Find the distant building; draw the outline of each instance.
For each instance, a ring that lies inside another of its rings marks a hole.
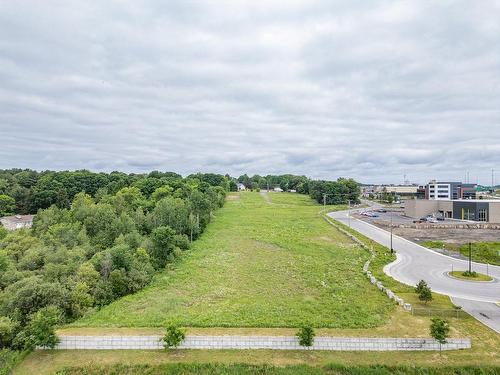
[[[387,193],[400,196],[414,196],[416,195],[418,190],[418,186],[416,185],[387,185],[389,186],[384,186],[387,192]]]
[[[17,215],[13,216],[8,216],[0,218],[0,223],[8,230],[14,230],[24,228],[30,228],[32,227],[34,215]]]
[[[276,187],[272,190],[275,192],[283,192],[283,188],[282,190],[280,187]]]
[[[242,191],[246,190],[246,186],[245,185],[241,183],[237,183],[237,187],[238,191]]]
[[[425,192],[425,199],[434,200],[446,200],[469,199],[476,199],[476,191],[477,185],[473,184],[466,184],[459,182],[439,182],[434,180],[430,182],[426,185]]]
[[[417,197],[418,193],[419,185],[363,185],[361,188],[361,192],[364,198],[380,197],[384,194],[391,194],[391,195],[403,198],[404,197],[408,198]]]

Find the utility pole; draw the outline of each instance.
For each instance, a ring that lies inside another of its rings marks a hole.
[[[469,275],[471,272],[471,249],[472,245],[470,241],[469,244],[469,263],[468,261],[469,267]]]
[[[395,253],[394,252],[393,247],[393,213],[391,210],[391,212],[390,219],[391,217],[390,224],[390,246],[391,254]]]
[[[351,228],[351,222],[350,207],[350,198],[348,201],[348,218],[349,228]]]
[[[494,187],[494,169],[492,169],[491,172],[491,190],[493,196],[495,192]]]
[[[327,194],[325,193],[324,192],[323,197],[324,208],[326,208],[326,198]]]

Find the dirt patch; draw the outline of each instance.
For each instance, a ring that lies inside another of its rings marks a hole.
[[[427,229],[405,228],[394,228],[393,233],[400,236],[415,242],[432,241],[444,241],[448,243],[462,244],[469,242],[492,242],[497,241],[500,236],[500,230],[492,229]]]
[[[230,201],[235,201],[240,200],[240,195],[231,194],[229,195],[228,195],[226,199]]]
[[[272,201],[267,191],[260,191],[260,195],[264,198],[267,203],[271,204],[272,202]]]
[[[323,236],[319,237],[313,238],[313,240],[316,240],[328,242],[333,242],[335,241],[331,238],[326,236]]]
[[[282,248],[274,244],[264,242],[255,240],[254,243],[255,243],[257,247],[268,250],[275,251],[282,250]]]

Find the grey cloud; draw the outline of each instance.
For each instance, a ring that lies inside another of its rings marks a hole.
[[[461,179],[467,169],[485,183],[489,183],[490,168],[499,167],[500,93],[499,4],[493,1],[469,2],[388,2],[272,1],[265,5],[240,1],[202,2],[180,1],[113,2],[0,2],[0,168],[16,167],[140,171],[155,169],[172,170],[185,174],[200,171],[236,174],[298,173],[317,178],[353,177],[366,182],[401,182],[404,173],[418,183],[433,177]]]

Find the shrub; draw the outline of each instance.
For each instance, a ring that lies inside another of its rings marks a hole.
[[[464,271],[462,274],[463,276],[468,277],[476,277],[478,276],[476,271]]]
[[[0,316],[0,348],[7,347],[9,346],[12,339],[13,338],[16,326],[16,323],[13,321],[8,317]]]
[[[48,306],[41,309],[30,317],[31,319],[25,329],[18,334],[15,339],[15,346],[29,350],[33,349],[37,346],[41,346],[50,348],[54,348],[58,344],[59,340],[55,333],[54,326],[62,321],[62,314],[60,309],[55,306]]]
[[[298,331],[296,335],[298,339],[301,346],[309,347],[313,345],[314,341],[315,333],[313,328],[309,326],[304,326]]]
[[[164,347],[166,349],[175,348],[179,346],[185,338],[185,330],[184,330],[180,328],[175,325],[169,325],[167,328],[165,336],[162,338]]]

